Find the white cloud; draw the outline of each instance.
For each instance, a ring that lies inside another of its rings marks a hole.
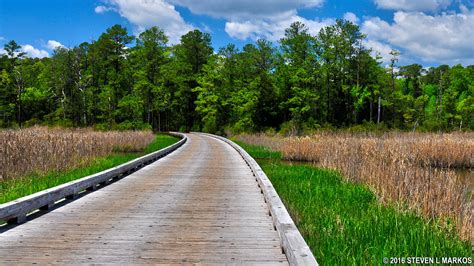
[[[276,15],[279,16],[284,13],[302,8],[310,8],[317,7],[323,4],[324,0],[241,0],[237,1],[227,0],[203,0],[199,1],[193,0],[168,0],[169,3],[188,8],[192,12],[196,14],[210,15],[210,16],[222,18],[233,21],[238,21],[262,18],[269,18]]]
[[[392,47],[390,45],[383,43],[382,42],[368,39],[368,40],[363,41],[363,45],[367,48],[373,49],[372,50],[372,55],[375,59],[376,56],[380,56],[383,63],[387,63],[390,62],[391,57],[390,52],[392,51]]]
[[[276,41],[284,37],[285,31],[293,22],[299,21],[305,24],[309,28],[309,33],[315,35],[324,27],[334,23],[334,19],[318,20],[312,20],[301,17],[296,14],[296,10],[272,19],[263,19],[249,20],[241,22],[237,22],[231,21],[226,23],[225,30],[231,37],[243,40],[249,38],[253,40],[264,38],[271,41]]]
[[[394,14],[394,23],[389,23],[377,17],[366,19],[363,24],[362,31],[367,34],[369,39],[375,41],[382,41],[392,46],[403,48],[401,51],[411,57],[416,57],[428,62],[436,62],[452,64],[455,63],[466,63],[474,61],[474,24],[474,10],[466,10],[462,13],[443,13],[440,15],[433,16],[418,12],[407,12],[399,11]]]
[[[312,20],[303,18],[297,15],[297,10],[304,8],[314,8],[322,5],[325,0],[242,0],[238,1],[208,0],[194,1],[196,0],[102,0],[109,5],[96,7],[96,12],[101,13],[111,10],[115,11],[137,26],[137,30],[141,31],[147,27],[156,25],[162,27],[169,36],[172,43],[178,42],[181,35],[195,28],[186,22],[175,8],[176,5],[187,8],[194,14],[206,15],[226,19],[226,24],[225,28],[229,36],[240,39],[248,39],[267,38],[271,40],[276,40],[283,36],[285,29],[293,22],[297,20],[301,21],[309,27],[310,31],[317,32],[321,27],[326,25],[326,21]]]
[[[21,50],[26,53],[26,56],[33,58],[40,58],[49,57],[49,53],[47,51],[38,49],[29,44],[25,44],[27,45],[22,45],[22,46]]]
[[[395,10],[414,11],[434,11],[446,8],[454,1],[452,0],[374,0],[378,8]]]
[[[284,31],[293,22],[300,21],[306,24],[312,33],[317,33],[321,27],[327,25],[327,21],[312,20],[301,17],[297,15],[297,10],[303,8],[312,8],[321,6],[325,0],[242,0],[238,1],[204,0],[198,1],[192,0],[168,0],[170,3],[188,8],[192,12],[196,14],[207,15],[214,17],[226,19],[225,30],[229,36],[242,40],[264,38],[273,41],[280,39],[284,35]]]
[[[94,11],[96,11],[94,12],[100,14],[110,11],[115,11],[115,9],[111,7],[101,6],[103,5],[95,7]]]
[[[46,45],[47,48],[51,50],[54,50],[59,47],[63,47],[65,46],[60,43],[60,42],[53,40],[48,40],[47,44]]]
[[[348,13],[345,13],[343,17],[344,19],[349,21],[355,24],[357,24],[359,22],[359,18],[355,14],[351,12],[346,12]]]
[[[0,41],[2,41],[6,39],[2,36],[0,36]]]
[[[153,26],[158,26],[164,29],[170,39],[170,43],[177,43],[181,36],[194,28],[191,24],[186,23],[174,6],[162,0],[108,0],[107,3],[112,4],[108,8],[117,12],[137,27],[137,32],[141,32],[146,28]]]

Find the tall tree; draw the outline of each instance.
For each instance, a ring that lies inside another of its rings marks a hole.
[[[449,130],[474,128],[474,66],[442,66],[425,69],[420,65],[397,66],[399,52],[394,50],[388,67],[383,67],[378,56],[363,45],[364,36],[358,26],[344,20],[338,20],[335,24],[323,28],[317,36],[312,36],[302,22],[293,23],[277,45],[262,39],[246,45],[240,50],[233,44],[226,45],[214,55],[209,34],[194,30],[183,36],[177,45],[168,46],[167,38],[161,29],[153,27],[142,32],[136,40],[136,46],[130,47],[133,39],[124,27],[116,25],[106,30],[97,40],[70,48],[58,47],[50,58],[27,58],[15,41],[8,42],[0,58],[0,127],[30,126],[39,122],[67,126],[93,126],[103,129],[127,129],[152,128],[156,130],[202,130],[221,133],[228,129],[236,131],[262,131],[273,128],[286,132],[300,133],[322,126],[344,127],[367,122],[377,122],[384,126],[405,129]]]
[[[366,37],[360,31],[358,26],[349,21],[338,19],[335,24],[324,28],[320,31],[318,37],[322,50],[321,55],[323,63],[323,71],[326,93],[326,98],[328,113],[328,121],[332,123],[341,124],[345,124],[353,120],[353,114],[350,104],[353,100],[350,91],[351,87],[350,84],[355,80],[360,68],[357,63],[358,59],[358,54],[361,46],[360,43]]]
[[[27,54],[21,50],[22,47],[13,40],[11,40],[6,44],[4,45],[4,49],[8,58],[9,58],[9,63],[7,67],[7,71],[12,71],[17,64],[17,62],[23,58]]]
[[[399,59],[400,53],[398,50],[392,49],[389,54],[391,55],[389,68],[388,69],[390,73],[391,81],[391,94],[395,94],[396,88],[396,80],[398,73],[396,67],[398,66],[396,65]],[[382,96],[383,95],[379,94],[378,102],[377,123],[380,123],[381,119],[382,109],[381,111]],[[392,116],[392,123],[394,123],[395,115],[395,110],[391,110]]]
[[[197,113],[194,112],[195,108],[195,102],[197,99],[197,94],[194,90],[198,85],[198,78],[201,73],[204,66],[208,61],[210,57],[213,53],[213,49],[211,45],[211,36],[207,33],[203,33],[198,30],[193,30],[182,36],[181,41],[174,49],[174,59],[177,61],[175,65],[178,71],[177,75],[180,75],[182,79],[179,81],[178,90],[175,94],[176,96],[181,97],[180,104],[176,106],[180,110],[181,118],[184,119],[183,123],[186,127],[186,130],[200,130],[200,119]]]
[[[308,33],[308,29],[302,22],[294,22],[285,32],[285,36],[280,40],[282,53],[282,57],[279,66],[282,77],[282,95],[284,100],[281,106],[284,110],[288,110],[292,121],[299,130],[304,122],[311,118],[317,117],[317,108],[316,104],[319,97],[318,85],[316,81],[316,77],[319,67],[316,50],[318,48],[315,38]]]
[[[130,77],[131,72],[129,66],[126,62],[129,50],[127,46],[135,37],[128,35],[127,29],[119,25],[114,25],[99,37],[98,41],[91,44],[91,52],[93,68],[92,76],[93,86],[99,90],[98,100],[95,104],[97,107],[96,112],[100,113],[96,116],[109,127],[117,122],[122,122],[122,117],[120,113],[116,111],[120,99],[131,92],[133,86],[129,83],[132,79]]]
[[[12,40],[5,44],[4,49],[9,59],[7,70],[12,78],[12,84],[14,88],[15,101],[16,109],[16,120],[21,128],[22,122],[22,94],[25,89],[24,74],[24,68],[22,65],[20,60],[27,54],[21,51],[20,52],[21,46],[17,44],[14,40]]]
[[[169,60],[166,54],[168,38],[163,31],[163,30],[157,27],[151,27],[140,34],[136,44],[134,58],[136,67],[134,75],[136,80],[135,87],[141,95],[142,100],[144,104],[145,121],[153,127],[154,130],[162,131],[162,125],[161,120],[166,111],[169,106],[170,98],[170,93],[164,85],[163,73],[162,68]]]

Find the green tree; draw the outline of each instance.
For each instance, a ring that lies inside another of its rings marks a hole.
[[[352,107],[353,100],[350,91],[352,86],[358,78],[361,69],[359,63],[359,57],[362,47],[361,43],[365,36],[360,31],[358,26],[346,20],[337,20],[336,24],[323,28],[319,33],[318,38],[321,48],[322,70],[324,82],[326,107],[328,111],[327,120],[329,122],[343,125],[351,122],[354,118],[354,113]]]
[[[318,118],[320,113],[317,104],[320,94],[319,86],[316,79],[319,69],[319,64],[317,60],[317,49],[319,48],[315,38],[308,33],[308,29],[302,22],[294,22],[285,32],[285,37],[280,40],[282,53],[279,65],[279,69],[281,89],[281,94],[284,100],[281,105],[283,109],[289,111],[289,117],[298,129],[302,126],[304,122],[314,118]]]
[[[6,44],[4,45],[4,49],[9,60],[8,59],[7,71],[12,71],[15,67],[16,66],[18,61],[25,57],[26,53],[22,51],[21,50],[22,47],[13,40],[11,40]]]
[[[135,68],[134,76],[135,80],[135,89],[139,91],[143,102],[146,123],[152,125],[153,129],[160,131],[162,130],[161,120],[169,105],[170,98],[170,94],[164,85],[163,72],[163,65],[167,64],[169,60],[167,53],[167,47],[168,37],[164,34],[163,30],[157,27],[151,27],[139,35],[133,57]]]
[[[201,73],[204,66],[208,61],[210,57],[213,53],[213,49],[211,45],[211,36],[207,33],[203,33],[198,30],[193,30],[182,36],[179,44],[175,46],[173,52],[175,61],[174,66],[178,70],[176,74],[180,76],[179,79],[175,79],[177,86],[177,91],[175,91],[174,96],[178,98],[178,104],[174,106],[180,112],[178,119],[186,128],[186,130],[199,130],[201,119],[195,111],[195,103],[197,99],[197,94],[194,90],[198,85],[198,78]]]
[[[15,109],[16,118],[16,122],[21,126],[22,120],[22,101],[21,103],[22,94],[25,88],[24,77],[24,70],[21,59],[27,54],[21,51],[21,46],[17,44],[13,39],[3,46],[6,53],[7,59],[6,73],[3,80],[4,90],[5,96],[4,100],[9,107],[4,108],[4,118],[7,113],[11,113],[11,108]]]

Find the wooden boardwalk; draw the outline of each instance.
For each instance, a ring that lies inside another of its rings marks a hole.
[[[175,152],[117,182],[96,191],[0,234],[0,264],[138,264],[225,264],[288,265],[287,257],[282,252],[280,237],[276,231],[263,196],[250,169],[236,150],[222,141],[211,137],[197,134],[188,134],[188,141]]]

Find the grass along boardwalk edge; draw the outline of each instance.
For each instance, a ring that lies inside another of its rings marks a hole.
[[[271,182],[259,165],[245,150],[233,141],[220,136],[205,134],[206,135],[216,138],[228,144],[238,152],[250,168],[254,175],[269,209],[269,216],[271,214],[275,230],[277,230],[281,241],[282,249],[291,265],[296,265],[317,266],[318,264],[315,257],[299,231]]]
[[[133,156],[119,157],[121,160],[105,161],[115,166],[99,172],[95,172],[96,168],[83,168],[89,171],[95,171],[92,175],[84,176],[77,176],[77,171],[71,174],[74,170],[70,172],[59,174],[60,179],[55,179],[56,182],[71,180],[67,182],[63,182],[49,188],[25,195],[25,196],[5,203],[0,205],[0,220],[14,222],[21,222],[25,219],[27,214],[36,209],[48,209],[57,201],[63,198],[73,198],[79,193],[85,190],[94,190],[98,184],[106,185],[111,178],[117,178],[122,177],[133,171],[164,156],[178,148],[187,141],[185,136],[182,139],[176,142],[174,138],[167,136],[175,144],[166,143],[166,147],[138,158],[138,155]],[[158,143],[149,144],[149,149],[158,148],[162,147],[164,143]],[[20,186],[27,186],[30,184],[19,182]],[[100,163],[99,168],[110,165]],[[126,162],[120,162],[123,159],[133,159]],[[49,178],[46,174],[43,178]],[[155,138],[160,138],[160,135]]]
[[[280,160],[281,153],[272,151],[265,147],[250,145],[240,142],[236,142],[256,159],[275,187],[296,224],[315,256],[322,265],[334,265],[383,264],[383,257],[472,257],[472,249],[470,243],[459,238],[455,229],[447,230],[438,226],[436,220],[427,220],[409,211],[401,211],[393,205],[385,205],[378,202],[374,193],[365,185],[347,182],[335,171],[322,169],[302,164],[289,164]]]

